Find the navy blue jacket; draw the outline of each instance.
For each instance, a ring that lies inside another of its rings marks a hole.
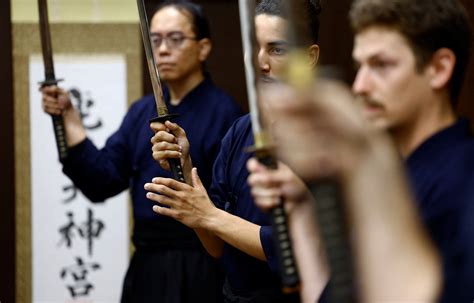
[[[461,290],[457,287],[461,283],[458,278],[462,275],[474,275],[473,261],[466,258],[467,254],[474,258],[474,253],[472,249],[474,238],[472,204],[474,200],[474,149],[474,140],[470,131],[468,120],[461,119],[451,126],[437,133],[424,142],[409,156],[406,163],[418,205],[421,217],[441,255],[443,263],[444,279],[444,292],[441,302],[461,302],[453,299],[460,295],[455,289],[462,292],[472,291],[472,287]],[[469,282],[474,284],[474,279]],[[474,300],[474,296],[470,300]]]
[[[107,141],[105,147],[99,150],[89,139],[70,149],[70,153],[64,164],[63,171],[91,201],[100,202],[130,188],[135,222],[134,239],[135,244],[151,242],[159,244],[160,240],[165,245],[170,242],[198,241],[193,231],[173,219],[156,214],[152,210],[152,204],[146,197],[146,192],[143,187],[146,182],[150,182],[155,176],[171,177],[170,173],[162,169],[152,157],[150,140],[153,134],[148,121],[157,116],[155,103],[153,95],[148,95],[134,103],[128,111],[120,127]],[[220,146],[220,141],[233,122],[240,114],[240,109],[231,97],[213,85],[211,79],[207,78],[186,95],[178,106],[170,105],[168,89],[164,88],[164,97],[170,114],[176,113],[180,116],[174,120],[186,131],[191,147],[190,154],[205,186],[209,186],[211,181],[212,167]]]
[[[224,246],[223,262],[229,283],[232,288],[239,291],[252,291],[260,289],[279,287],[278,277],[275,273],[277,269],[277,262],[273,246],[271,223],[267,215],[260,211],[254,203],[247,180],[249,173],[246,167],[247,160],[254,155],[243,150],[254,144],[253,135],[249,115],[245,115],[235,122],[222,141],[221,149],[214,166],[210,197],[216,206],[234,215],[261,226],[260,233],[261,242],[268,262],[264,262],[252,257],[228,244]]]

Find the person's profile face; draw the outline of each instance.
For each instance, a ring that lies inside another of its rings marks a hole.
[[[287,32],[288,22],[284,19],[278,16],[274,16],[265,14],[260,14],[255,17],[255,27],[257,43],[258,58],[258,62],[262,79],[261,80],[265,82],[272,82],[279,79],[285,71],[288,58],[288,52],[289,46],[286,38]]]
[[[356,34],[353,52],[353,58],[358,70],[353,85],[353,92],[357,95],[362,107],[363,114],[375,127],[388,130],[395,130],[412,126],[420,116],[429,104],[431,94],[429,80],[426,71],[421,72],[417,71],[415,56],[407,40],[398,31],[386,27],[372,26]]]
[[[171,5],[160,10],[153,16],[150,26],[150,33],[156,61],[162,80],[167,81],[179,80],[194,72],[201,70],[202,62],[206,59],[207,55],[203,56],[200,41],[196,40],[196,35],[193,30],[192,17],[184,11],[181,11]]]

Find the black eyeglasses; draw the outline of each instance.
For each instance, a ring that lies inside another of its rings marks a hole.
[[[154,48],[159,48],[163,42],[164,40],[165,42],[167,47],[171,49],[175,49],[180,47],[186,39],[193,40],[197,40],[196,37],[189,37],[180,32],[172,32],[163,37],[159,34],[157,34],[151,33],[151,40]]]

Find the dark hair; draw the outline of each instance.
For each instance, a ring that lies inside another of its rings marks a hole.
[[[471,29],[467,13],[463,6],[456,0],[355,0],[349,14],[352,27],[356,34],[372,26],[385,26],[395,29],[405,37],[414,53],[416,60],[417,70],[421,71],[429,62],[436,51],[442,48],[447,48],[453,51],[456,57],[456,62],[452,77],[449,84],[449,92],[454,106],[459,96],[469,60],[471,41]]]
[[[277,16],[288,20],[288,11],[287,2],[296,0],[262,0],[257,4],[255,12],[256,15],[265,14],[273,16]],[[305,6],[306,6],[304,10],[307,15],[307,20],[309,20],[311,30],[312,42],[317,44],[319,40],[319,33],[320,21],[319,16],[322,10],[321,5],[319,0],[304,0]]]
[[[187,0],[165,0],[157,6],[153,14],[154,15],[159,11],[166,7],[175,7],[178,11],[183,12],[183,11],[190,15],[192,23],[192,28],[195,34],[197,39],[211,38],[209,23],[208,19],[203,10],[201,6],[197,4]]]

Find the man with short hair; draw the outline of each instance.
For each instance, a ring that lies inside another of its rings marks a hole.
[[[355,34],[354,59],[359,67],[353,86],[364,115],[374,128],[388,132],[406,163],[416,196],[417,206],[423,222],[442,257],[444,273],[444,289],[441,302],[461,302],[470,291],[461,277],[473,277],[474,271],[470,259],[473,233],[469,220],[474,220],[472,209],[474,169],[474,140],[467,121],[456,117],[454,107],[458,99],[469,57],[471,33],[467,13],[457,0],[394,0],[390,1],[372,0],[356,0],[353,4],[350,15]],[[282,184],[288,180],[282,169],[280,174],[265,172],[256,162],[248,162],[254,176],[249,180],[263,205],[274,205],[268,197],[275,184]],[[423,283],[418,294],[426,299],[433,295],[434,280],[423,279],[423,275],[435,267],[423,266],[425,270],[414,283]],[[348,189],[359,188],[359,193],[374,192],[370,187],[377,183],[365,184],[360,180]],[[328,159],[336,160],[331,154],[323,165],[323,171],[317,173],[318,167],[310,164],[305,167],[314,170],[315,176],[328,171]],[[312,117],[319,122],[315,124],[324,130],[324,116]],[[368,286],[374,290],[378,287],[376,278]],[[347,130],[346,139],[352,141],[351,131]],[[327,135],[315,138],[328,142]],[[356,166],[363,171],[359,174],[364,174],[364,166]],[[409,265],[413,258],[404,258]],[[406,292],[411,292],[416,295],[416,288]],[[296,157],[297,148],[291,148]],[[343,156],[335,161],[345,161]],[[305,149],[299,154],[307,154]],[[308,148],[315,153],[315,149]]]
[[[108,140],[104,148],[99,150],[87,137],[76,109],[72,106],[67,93],[56,87],[44,87],[43,92],[44,108],[47,113],[63,115],[66,129],[69,154],[64,163],[64,171],[91,201],[100,202],[130,187],[133,205],[134,227],[132,239],[136,249],[124,281],[122,296],[122,302],[168,302],[172,303],[195,302],[221,302],[222,279],[219,266],[204,250],[194,231],[176,221],[164,216],[157,216],[150,208],[142,185],[156,176],[172,176],[169,172],[160,168],[150,155],[150,138],[153,133],[149,128],[149,120],[157,116],[155,100],[152,95],[145,96],[132,105],[118,130]],[[151,19],[150,30],[157,66],[164,84],[164,99],[171,114],[179,114],[175,121],[186,129],[192,146],[190,153],[195,164],[199,169],[205,187],[210,185],[213,164],[223,136],[232,123],[240,114],[240,110],[232,98],[214,85],[203,67],[212,47],[208,22],[200,6],[188,1],[163,1]]]
[[[359,97],[364,115],[375,127],[389,132],[398,150],[406,162],[421,217],[442,256],[446,289],[448,289],[459,267],[456,256],[452,254],[452,245],[459,235],[458,220],[466,208],[466,203],[474,194],[474,189],[468,186],[468,181],[474,173],[474,140],[467,120],[456,118],[454,107],[458,99],[469,59],[471,31],[466,11],[457,0],[396,0],[390,1],[356,0],[351,8],[350,17],[355,34],[353,57],[359,67],[352,91]]]

